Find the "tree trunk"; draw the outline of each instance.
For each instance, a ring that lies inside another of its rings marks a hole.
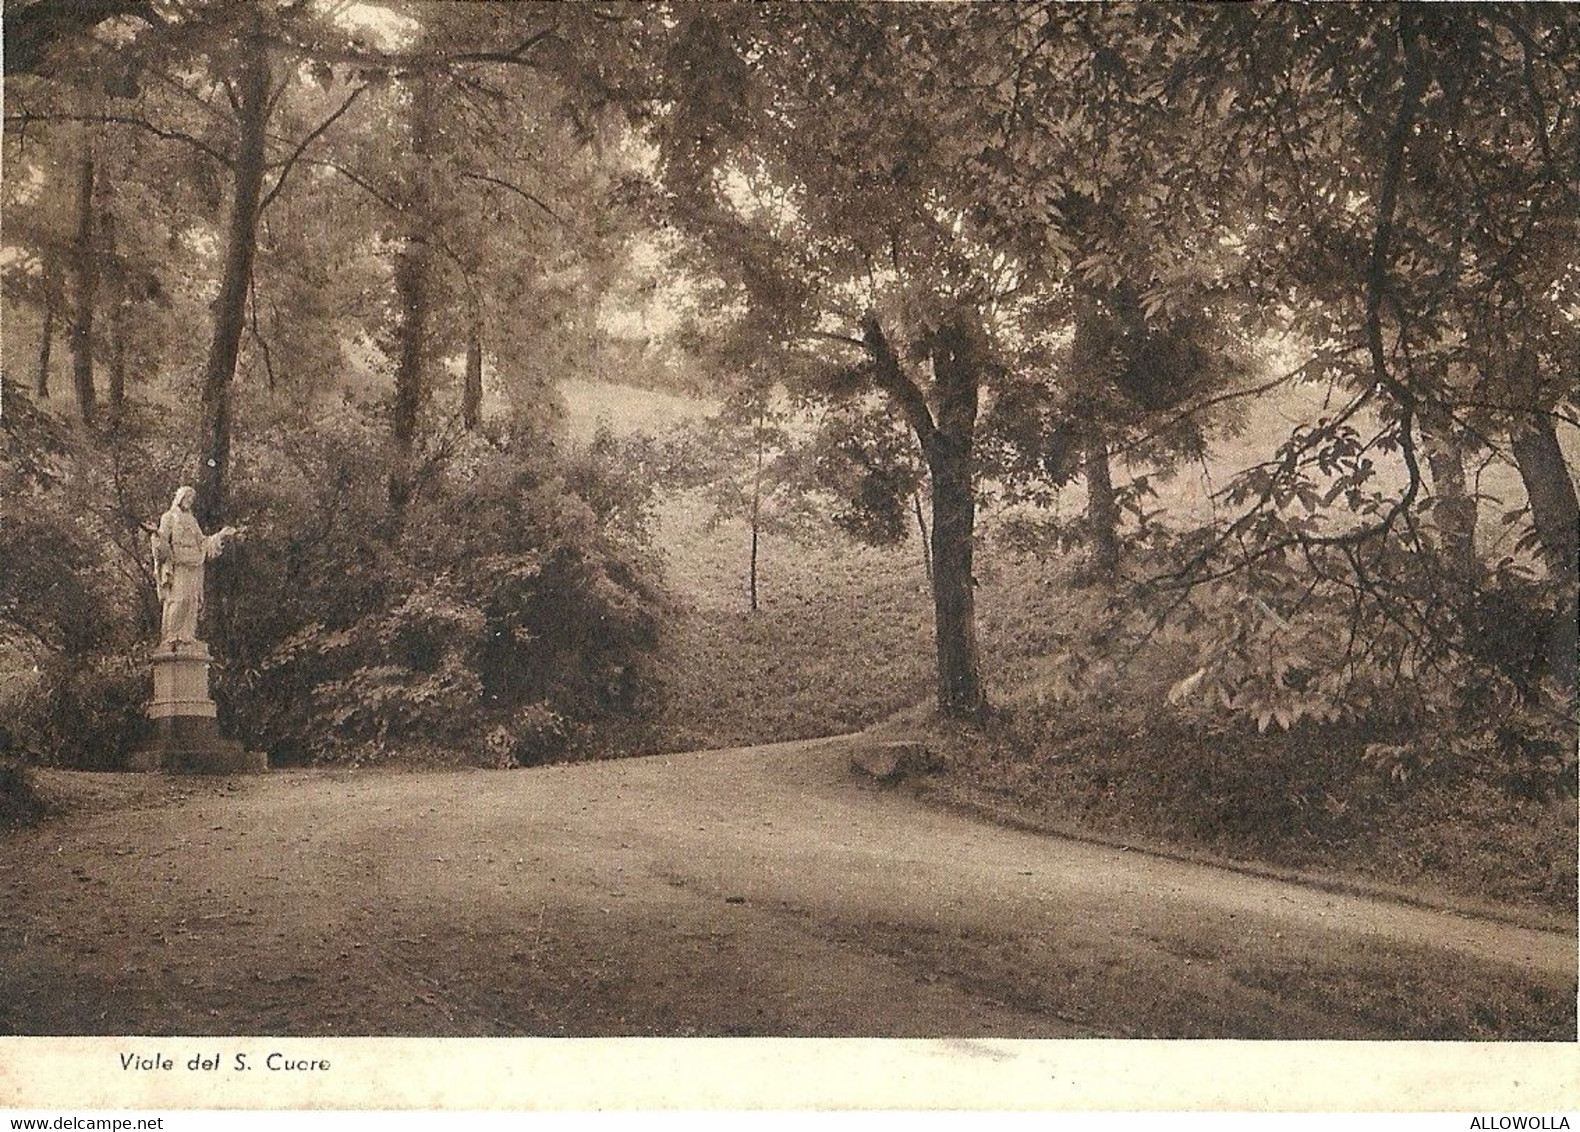
[[[127,352],[125,302],[118,299],[111,311],[111,332],[108,395],[109,412],[112,420],[118,421],[122,415],[125,403],[126,363]]]
[[[759,608],[758,587],[759,530],[755,517],[751,529],[750,561],[749,574],[749,607],[752,612],[757,612]]]
[[[933,576],[933,569],[929,534],[921,502],[920,493],[916,491],[912,497],[914,512],[920,536],[921,550],[926,580],[931,583]]]
[[[127,288],[120,272],[112,271],[109,280],[108,292],[110,329],[110,352],[108,382],[108,407],[111,420],[118,422],[124,410],[125,398],[127,341]],[[107,261],[112,263],[116,247],[116,228],[113,214],[106,211],[103,217],[102,247]]]
[[[1464,467],[1464,449],[1454,432],[1451,416],[1440,406],[1423,402],[1418,407],[1422,440],[1432,478],[1435,501],[1433,512],[1444,557],[1452,570],[1463,579],[1475,577],[1478,563],[1475,542],[1477,519],[1477,503],[1468,490]]]
[[[1560,593],[1556,621],[1549,639],[1547,652],[1548,670],[1566,693],[1572,695],[1576,687],[1577,615],[1577,580],[1580,574],[1580,504],[1550,417],[1534,413],[1523,429],[1511,433],[1511,447],[1529,502],[1535,529],[1551,576]]]
[[[212,337],[201,385],[201,444],[197,480],[196,511],[205,527],[216,525],[225,509],[232,422],[231,398],[234,375],[245,324],[249,284],[256,247],[256,229],[265,168],[266,130],[270,107],[270,75],[266,44],[256,33],[246,38],[239,84],[238,111],[239,136],[233,164],[233,200],[227,229],[220,289],[215,303]]]
[[[1118,529],[1119,515],[1112,482],[1108,446],[1102,439],[1088,443],[1085,461],[1085,475],[1088,498],[1088,520],[1092,537],[1092,566],[1099,576],[1109,577],[1117,570],[1119,559]]]
[[[749,575],[749,603],[751,612],[757,612],[759,608],[758,589],[758,566],[761,511],[761,484],[764,454],[763,431],[763,413],[760,409],[756,430],[755,464],[750,512],[751,537]]]
[[[77,226],[72,259],[74,290],[73,315],[69,336],[72,359],[73,382],[82,421],[91,425],[96,419],[96,392],[94,382],[93,328],[99,272],[95,225],[94,196],[96,165],[91,128],[85,125],[82,132],[82,146],[77,169]]]
[[[55,293],[53,283],[53,269],[51,268],[46,277],[45,299],[35,387],[37,396],[41,399],[48,399],[50,395],[49,387],[51,356],[53,346],[55,314]]]
[[[482,363],[483,359],[481,305],[474,292],[469,298],[468,311],[468,332],[462,405],[463,425],[469,431],[477,431],[481,422],[482,386]]]
[[[389,499],[398,512],[408,502],[412,488],[412,462],[422,397],[422,361],[426,343],[426,256],[418,239],[411,239],[397,254],[394,275],[400,314],[393,414],[393,431],[396,464],[390,475]]]
[[[951,717],[976,717],[985,705],[975,627],[973,557],[974,525],[974,492],[969,451],[956,440],[947,439],[936,435],[928,461],[931,474],[933,507],[932,555],[937,661],[937,696],[940,712]]]
[[[411,165],[407,201],[407,227],[395,262],[394,278],[399,314],[393,415],[394,465],[389,478],[389,500],[398,516],[409,501],[414,485],[413,462],[419,417],[425,394],[423,373],[427,342],[428,229],[432,214],[427,157],[431,139],[432,97],[428,82],[420,76],[414,79],[411,94]]]
[[[938,400],[938,423],[923,447],[930,472],[933,506],[932,548],[938,706],[944,716],[978,719],[986,707],[975,628],[973,559],[975,506],[974,483],[974,435],[983,344],[971,328],[958,322],[940,330],[934,362]]]
[[[975,630],[973,558],[974,522],[974,432],[979,403],[979,381],[988,356],[980,329],[961,317],[937,331],[933,349],[934,384],[937,397],[936,419],[920,387],[905,371],[874,314],[863,321],[863,343],[874,361],[874,380],[917,435],[928,467],[932,494],[933,528],[931,536],[937,679],[937,702],[940,713],[953,718],[979,719],[987,707]]]

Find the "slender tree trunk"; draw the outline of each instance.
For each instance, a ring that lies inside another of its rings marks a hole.
[[[111,312],[111,353],[109,371],[108,396],[109,413],[112,420],[118,421],[123,413],[125,402],[126,368],[127,351],[125,305],[123,301],[117,300]]]
[[[408,220],[400,251],[396,255],[394,278],[399,310],[393,427],[395,465],[390,474],[389,495],[392,508],[399,516],[409,501],[414,485],[413,464],[419,417],[425,394],[423,374],[427,342],[428,298],[428,229],[432,212],[427,158],[431,140],[432,97],[428,81],[420,76],[414,79],[411,94],[411,145],[412,165],[406,203]]]
[[[108,382],[108,406],[110,418],[113,422],[120,422],[125,403],[127,340],[127,288],[120,272],[112,271],[109,279],[108,292],[110,331],[110,352]],[[116,248],[116,227],[113,213],[106,211],[103,216],[102,246],[108,263],[112,262]]]
[[[1550,417],[1534,413],[1524,426],[1511,434],[1511,448],[1527,494],[1536,532],[1552,578],[1560,593],[1555,625],[1547,646],[1548,671],[1571,697],[1576,687],[1577,639],[1577,582],[1580,576],[1580,504]]]
[[[975,509],[974,440],[983,345],[968,326],[958,323],[941,329],[934,361],[938,399],[938,422],[924,448],[931,478],[933,509],[932,549],[938,703],[941,713],[954,718],[978,718],[987,707],[975,626],[973,558]]]
[[[73,250],[74,303],[69,338],[72,359],[73,383],[82,420],[91,425],[96,419],[93,336],[96,296],[99,280],[99,268],[94,205],[96,165],[91,128],[85,124],[82,133],[82,148],[77,165],[77,228]]]
[[[921,502],[920,493],[916,491],[912,497],[914,513],[920,535],[921,552],[924,568],[925,577],[931,583],[933,576],[933,568],[929,534]]]
[[[266,46],[259,35],[246,38],[239,79],[238,112],[239,137],[234,157],[232,205],[227,228],[219,293],[215,302],[213,330],[201,387],[201,445],[197,476],[196,511],[205,526],[216,525],[225,510],[232,423],[232,386],[246,319],[248,289],[256,247],[256,229],[265,168],[267,122],[269,117],[270,75]]]
[[[41,399],[48,399],[50,395],[49,384],[52,348],[55,331],[55,289],[53,283],[53,267],[46,277],[45,299],[35,387],[37,396]]]
[[[462,404],[463,425],[469,431],[476,431],[481,423],[482,385],[482,364],[483,358],[481,304],[475,292],[468,297],[468,334]]]
[[[764,412],[760,409],[756,426],[755,443],[755,462],[750,513],[749,605],[752,612],[757,612],[759,608],[758,585],[758,570],[761,512],[761,485],[764,455],[763,429],[764,425]]]
[[[1422,439],[1432,479],[1435,499],[1433,513],[1445,559],[1456,574],[1467,579],[1475,576],[1478,564],[1475,543],[1477,520],[1477,504],[1467,488],[1463,446],[1454,432],[1452,419],[1441,406],[1422,402],[1418,407]]]
[[[755,518],[752,524],[751,535],[749,579],[749,607],[752,612],[757,612],[759,608],[758,585],[759,529]]]
[[[1085,475],[1088,498],[1088,521],[1092,536],[1092,564],[1096,573],[1105,577],[1110,576],[1117,570],[1119,559],[1118,529],[1119,515],[1111,475],[1109,452],[1106,442],[1094,439],[1087,446],[1085,461]]]

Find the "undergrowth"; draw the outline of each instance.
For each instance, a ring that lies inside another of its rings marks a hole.
[[[1096,687],[1071,692],[1067,660],[1102,647],[1094,638],[1113,620],[1113,590],[1081,579],[1076,560],[1013,555],[989,539],[979,557],[977,601],[984,670],[995,707],[986,731],[951,733],[940,788],[992,799],[1059,826],[1286,867],[1340,872],[1395,884],[1434,888],[1485,901],[1572,909],[1576,898],[1576,823],[1574,798],[1520,798],[1463,759],[1445,757],[1411,776],[1377,752],[1403,749],[1416,737],[1397,724],[1305,718],[1287,729],[1241,717],[1215,718],[1192,703],[1170,704],[1169,691],[1196,663],[1175,639],[1152,641]],[[933,683],[930,598],[916,542],[883,551],[851,545],[811,550],[782,537],[762,543],[759,612],[746,610],[744,525],[711,529],[679,501],[664,508],[659,533],[679,602],[656,664],[661,694],[647,723],[604,738],[608,753],[641,753],[771,742],[858,730],[886,720],[901,733],[924,726]]]
[[[1377,733],[1365,727],[1312,724],[1260,733],[1245,725],[1205,728],[1164,706],[1145,713],[1024,705],[996,711],[988,735],[979,742],[952,744],[943,792],[984,796],[1059,826],[1286,867],[1358,874],[1379,882],[1440,889],[1478,900],[1572,910],[1576,900],[1576,826],[1574,799],[1521,799],[1463,772],[1423,782],[1400,782],[1366,756]]]
[[[35,821],[43,814],[45,807],[39,795],[32,775],[26,767],[11,761],[0,761],[0,832],[22,827]]]

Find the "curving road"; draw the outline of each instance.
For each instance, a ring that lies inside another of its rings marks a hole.
[[[0,1032],[28,1034],[740,1035],[918,1037],[1575,1038],[1576,938],[991,826],[851,778],[846,739],[507,772],[285,772],[224,782],[82,775],[121,804],[93,806],[1,840]]]

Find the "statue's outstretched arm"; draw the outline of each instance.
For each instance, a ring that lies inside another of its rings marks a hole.
[[[220,555],[225,548],[227,541],[240,535],[241,531],[237,527],[227,526],[219,531],[205,537],[204,542],[205,557],[211,559]]]

